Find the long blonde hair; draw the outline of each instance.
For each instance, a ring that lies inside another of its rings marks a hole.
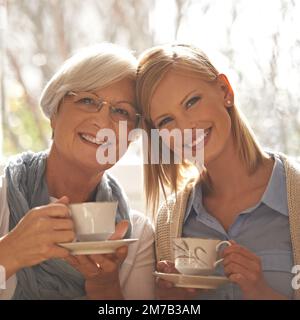
[[[204,53],[198,48],[188,45],[174,44],[153,47],[143,52],[138,59],[137,84],[137,100],[139,111],[143,117],[143,127],[147,132],[148,145],[150,145],[151,130],[154,126],[151,121],[150,116],[150,110],[151,100],[155,90],[163,78],[170,69],[185,72],[193,72],[198,75],[203,80],[211,82],[217,79],[219,73]],[[176,192],[182,188],[190,178],[192,170],[192,164],[186,161],[181,164],[177,164],[173,163],[167,164],[144,164],[144,180],[147,203],[155,212],[159,203],[160,187],[164,195],[166,195],[165,189],[170,188],[172,192]],[[231,120],[231,127],[233,138],[241,160],[245,163],[249,173],[254,173],[263,160],[263,152],[245,118],[239,109],[234,105],[228,110]],[[209,182],[209,178],[205,169],[201,177],[209,190]],[[150,148],[148,148],[148,163],[151,157]]]

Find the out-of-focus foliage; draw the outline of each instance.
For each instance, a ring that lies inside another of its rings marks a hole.
[[[38,98],[44,85],[59,65],[75,50],[83,46],[104,41],[114,42],[128,47],[138,53],[152,45],[176,40],[180,42],[191,42],[205,50],[221,72],[226,72],[236,92],[236,102],[244,112],[262,144],[267,147],[295,155],[300,155],[300,26],[299,22],[300,10],[300,1],[282,0],[139,0],[7,0],[6,58],[5,81],[6,107],[4,113],[4,154],[12,154],[28,149],[39,150],[48,146],[51,134],[49,123],[41,114],[38,104]]]

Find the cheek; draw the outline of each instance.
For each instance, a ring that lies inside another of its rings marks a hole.
[[[166,138],[166,137],[161,139],[162,143],[162,151],[161,149],[162,154],[163,154],[167,153],[168,155],[171,149],[175,154],[180,155],[182,154],[183,140],[184,139],[183,135],[179,135],[177,136],[170,136],[170,138]]]
[[[74,116],[69,114],[70,115],[61,114],[56,120],[54,126],[54,140],[58,143],[62,145],[66,145],[70,143],[71,140],[74,140],[74,138],[77,133],[76,134],[76,129],[79,125],[79,121]]]
[[[231,119],[227,109],[225,108],[224,108],[222,113],[219,118],[220,124],[224,131],[228,132],[229,130],[230,132],[231,124]]]
[[[209,112],[210,114],[211,119],[216,123],[216,126],[221,127],[225,127],[223,128],[230,126],[231,120],[229,115],[228,110],[224,105],[219,103],[217,107],[215,108],[211,108]]]

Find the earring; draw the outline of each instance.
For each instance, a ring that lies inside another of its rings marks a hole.
[[[227,104],[230,105],[231,104],[231,100],[227,100]]]

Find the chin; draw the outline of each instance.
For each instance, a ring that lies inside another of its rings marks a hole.
[[[223,148],[220,146],[219,148],[212,150],[207,150],[207,152],[204,148],[204,165],[207,166],[208,166],[215,161],[221,156]]]
[[[82,170],[85,171],[85,170],[90,172],[91,171],[100,172],[105,171],[111,168],[115,164],[106,163],[102,164],[97,162],[96,157],[93,157],[93,159],[88,159],[87,157],[79,160],[79,165]]]
[[[96,161],[95,160],[92,166],[94,168],[96,169],[94,170],[101,171],[105,171],[109,169],[115,165],[115,163],[107,163],[101,164],[103,163],[99,163]]]

